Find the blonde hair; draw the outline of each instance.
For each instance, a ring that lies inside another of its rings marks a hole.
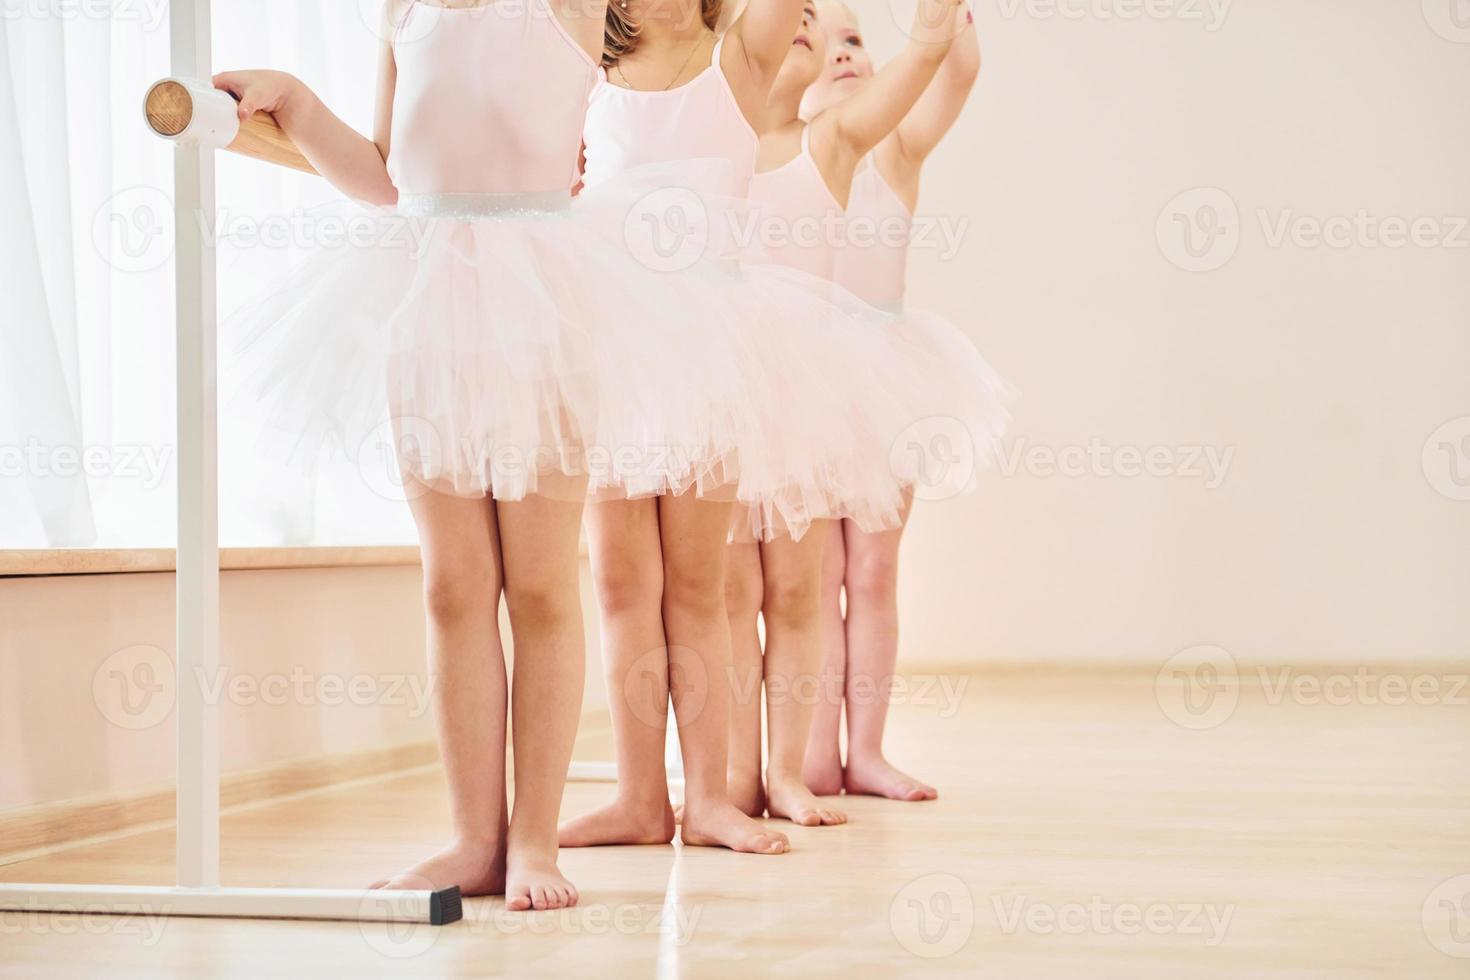
[[[606,69],[614,66],[619,60],[632,54],[638,45],[640,28],[628,9],[620,4],[619,0],[609,0],[605,21],[602,64]],[[717,28],[723,8],[723,0],[699,0],[701,17],[706,27],[713,31]]]

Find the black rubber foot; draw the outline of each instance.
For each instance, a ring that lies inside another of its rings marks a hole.
[[[453,886],[440,891],[432,892],[430,896],[430,924],[437,926],[446,925],[460,921],[463,917],[463,901],[459,886]]]

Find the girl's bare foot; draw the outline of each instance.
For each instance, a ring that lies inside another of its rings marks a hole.
[[[557,909],[575,906],[579,900],[577,889],[560,873],[554,858],[522,852],[508,857],[505,893],[507,911],[518,911]]]
[[[937,799],[937,789],[905,774],[888,763],[882,756],[866,757],[850,753],[844,775],[845,790],[850,794],[878,796],[901,801],[924,801]]]
[[[843,770],[839,748],[835,741],[830,746],[818,747],[817,740],[814,736],[808,744],[803,764],[803,781],[810,792],[817,796],[835,796],[841,794],[843,787]]]
[[[760,818],[766,815],[766,795],[759,772],[749,773],[738,773],[732,770],[727,772],[727,790],[729,802],[748,817]]]
[[[671,843],[675,833],[675,814],[667,798],[647,803],[626,799],[621,796],[610,804],[562,823],[558,831],[560,847],[578,847],[612,845],[646,845]]]
[[[505,857],[503,849],[497,843],[477,844],[453,842],[435,855],[409,869],[371,884],[370,889],[409,890],[440,890],[458,885],[464,897],[498,894],[504,892],[506,886]]]
[[[766,781],[767,793],[767,809],[771,816],[787,819],[801,826],[828,826],[846,824],[847,816],[843,811],[823,805],[806,787],[799,777],[778,775],[768,772]]]
[[[781,854],[789,851],[789,839],[783,834],[769,829],[729,803],[723,801],[711,804],[699,804],[686,801],[682,814],[681,839],[685,845],[725,847],[740,852],[759,854]]]

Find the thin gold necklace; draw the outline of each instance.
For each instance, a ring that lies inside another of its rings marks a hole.
[[[698,52],[708,38],[714,36],[712,32],[706,32],[696,39],[688,55],[674,75],[661,91],[669,91],[679,79],[692,61],[694,54]],[[620,60],[616,65],[617,71],[628,88],[636,90],[636,86],[633,85],[624,72]]]

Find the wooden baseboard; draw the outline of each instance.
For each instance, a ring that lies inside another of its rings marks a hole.
[[[176,551],[167,548],[117,549],[0,549],[0,578],[174,572],[176,564]],[[416,566],[421,564],[419,546],[403,545],[249,547],[224,547],[219,552],[220,569],[225,571]],[[589,555],[585,533],[579,541],[579,556],[585,560]]]
[[[175,568],[175,551],[170,549],[10,549],[0,552],[0,577],[16,577],[173,572]],[[417,545],[379,545],[346,547],[310,546],[292,547],[220,548],[220,568],[227,571],[419,565],[421,559]]]
[[[175,819],[175,790],[171,787],[154,791],[68,801],[0,811],[0,864],[9,863],[22,855],[33,858],[40,851],[71,846],[83,840],[136,830],[150,825],[167,826]],[[221,808],[227,808],[316,789],[347,781],[384,775],[437,762],[438,755],[435,743],[427,740],[398,744],[354,752],[287,761],[226,775],[221,782]]]
[[[997,656],[993,659],[963,661],[948,659],[906,659],[899,664],[898,673],[908,679],[931,675],[967,675],[980,678],[1072,681],[1081,677],[1104,679],[1155,678],[1165,663],[1165,657],[1153,661],[1141,653],[1110,660],[1091,658],[1065,659],[1015,655]],[[1455,656],[1414,655],[1398,659],[1371,659],[1358,660],[1319,656],[1301,656],[1293,662],[1236,656],[1235,665],[1244,680],[1259,680],[1263,671],[1270,675],[1287,668],[1296,674],[1320,676],[1365,670],[1385,675],[1459,675],[1470,672],[1470,658]]]
[[[171,825],[175,818],[175,795],[172,787],[150,791],[80,799],[0,811],[0,865],[69,847],[90,839]],[[355,780],[383,776],[438,762],[437,746],[430,739],[353,752],[292,760],[224,775],[221,782],[221,808],[226,810]],[[576,756],[579,760],[611,758],[611,721],[606,709],[595,709],[585,714],[579,727]],[[511,755],[507,752],[507,768],[510,773]]]

